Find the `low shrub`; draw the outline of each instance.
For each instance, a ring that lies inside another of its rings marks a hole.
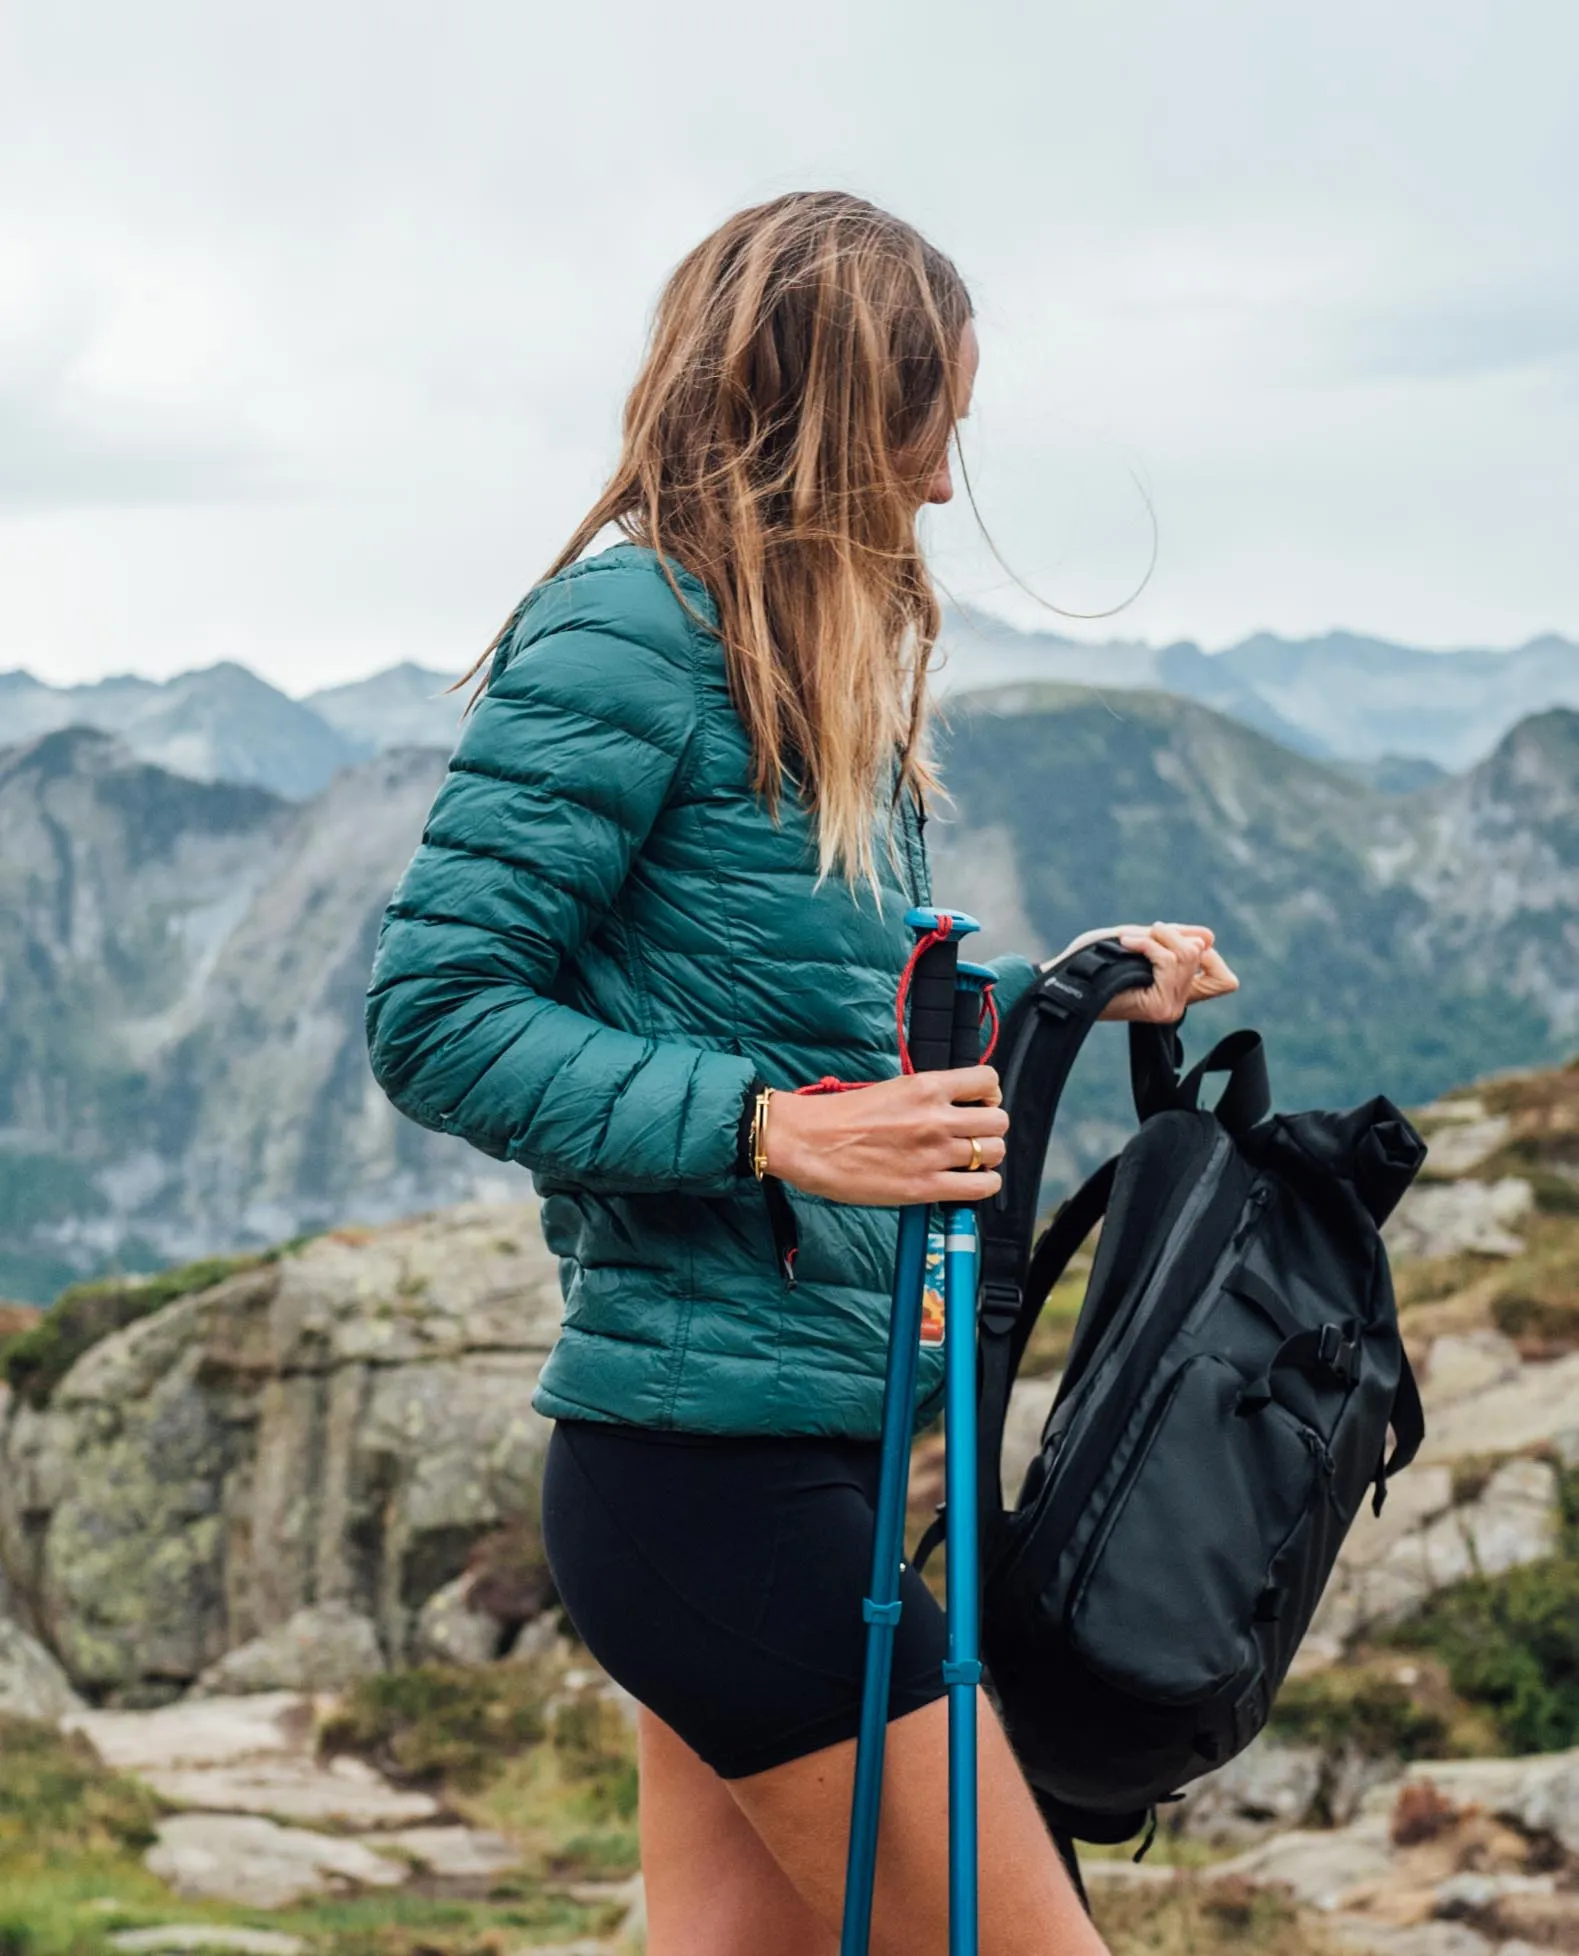
[[[153,1842],[159,1802],[150,1790],[105,1768],[85,1738],[61,1732],[42,1722],[0,1714],[0,1866],[22,1850],[45,1850],[52,1854],[98,1854],[141,1850]]]
[[[1398,1792],[1389,1820],[1389,1837],[1394,1847],[1405,1848],[1429,1842],[1453,1831],[1462,1817],[1462,1811],[1428,1780],[1406,1782]]]
[[[543,1691],[539,1680],[528,1666],[506,1662],[471,1669],[430,1664],[359,1680],[324,1725],[320,1740],[323,1751],[361,1755],[391,1777],[421,1787],[476,1789],[512,1755],[539,1743],[545,1736]]]
[[[467,1569],[473,1578],[469,1594],[472,1606],[514,1629],[537,1617],[551,1601],[553,1591],[540,1529],[535,1519],[516,1519],[474,1542],[467,1558]]]
[[[1286,1681],[1280,1692],[1269,1723],[1271,1731],[1288,1742],[1318,1746],[1327,1755],[1358,1754],[1366,1758],[1407,1760],[1441,1755],[1451,1749],[1450,1723],[1438,1708],[1421,1702],[1400,1679],[1366,1670],[1336,1669]]]
[[[1569,1290],[1550,1295],[1521,1289],[1512,1289],[1493,1298],[1489,1312],[1495,1327],[1514,1340],[1526,1357],[1554,1357],[1579,1347],[1579,1295]]]
[[[637,1809],[637,1771],[628,1727],[618,1705],[602,1694],[584,1694],[560,1704],[553,1719],[552,1739],[564,1778],[585,1788],[591,1796],[591,1812],[596,1819],[634,1820]]]
[[[64,1290],[35,1325],[0,1344],[0,1371],[11,1388],[35,1407],[42,1407],[78,1359],[106,1337],[183,1296],[204,1290],[239,1272],[256,1267],[267,1259],[257,1255],[207,1258],[151,1277],[114,1277],[78,1284]]]
[[[1444,1661],[1455,1692],[1490,1712],[1502,1740],[1514,1753],[1559,1750],[1579,1744],[1579,1469],[1561,1476],[1562,1522],[1556,1554],[1496,1577],[1474,1576],[1440,1593],[1388,1639],[1394,1645],[1429,1652]]]
[[[1108,1882],[1092,1885],[1095,1921],[1112,1956],[1206,1956],[1206,1952],[1254,1952],[1254,1956],[1329,1956],[1332,1947],[1316,1924],[1281,1892],[1234,1878],[1208,1881],[1180,1872],[1170,1882],[1146,1885]]]

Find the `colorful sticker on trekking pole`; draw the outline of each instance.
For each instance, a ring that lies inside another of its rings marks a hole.
[[[923,1284],[922,1306],[919,1343],[922,1348],[939,1348],[945,1343],[945,1237],[940,1217],[934,1212],[929,1216]]]

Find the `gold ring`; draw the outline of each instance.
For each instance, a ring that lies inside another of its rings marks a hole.
[[[973,1137],[970,1142],[971,1153],[966,1172],[979,1172],[983,1165],[980,1140]]]

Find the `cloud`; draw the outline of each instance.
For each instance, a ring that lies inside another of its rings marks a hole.
[[[1453,294],[1435,303],[1403,303],[1380,319],[1357,320],[1337,352],[1339,370],[1363,377],[1441,382],[1477,379],[1579,362],[1579,295],[1539,291],[1523,294]]]
[[[115,415],[84,415],[68,402],[0,383],[0,509],[32,513],[71,507],[132,508],[238,502],[280,492],[278,476],[267,454],[199,433],[174,441],[155,427],[117,426]]]
[[[1297,634],[1338,623],[1431,642],[1502,642],[1579,624],[1579,393],[1571,379],[1579,120],[1571,112],[1579,14],[1566,0],[1396,0],[1293,9],[1246,0],[943,4],[935,0],[803,0],[791,19],[706,0],[585,10],[292,0],[258,11],[171,0],[61,0],[0,15],[0,653],[63,680],[129,664],[158,673],[231,655],[300,690],[403,658],[458,667],[566,536],[607,469],[646,314],[666,267],[733,206],[802,183],[845,183],[911,215],[956,256],[976,291],[986,351],[972,461],[992,531],[1028,580],[1074,609],[1099,609],[1131,588],[1148,542],[1128,471],[1138,466],[1156,497],[1163,558],[1122,631],[1221,642],[1264,624]],[[939,550],[957,589],[1011,601],[959,509],[938,525]]]

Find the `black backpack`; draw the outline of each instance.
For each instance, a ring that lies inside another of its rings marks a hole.
[[[1419,1396],[1399,1334],[1390,1271],[1378,1229],[1424,1161],[1425,1144],[1385,1097],[1344,1113],[1272,1114],[1263,1049],[1257,1033],[1234,1032],[1181,1080],[1176,1030],[1131,1026],[1131,1072],[1140,1132],[1066,1202],[1032,1247],[1046,1151],[1057,1102],[1089,1027],[1118,991],[1150,980],[1146,962],[1106,941],[1045,972],[1005,1021],[996,1053],[1011,1124],[1001,1193],[977,1211],[982,1238],[980,1470],[984,1661],[1014,1749],[1055,1835],[1108,1842],[1129,1838],[1161,1801],[1243,1749],[1261,1729],[1368,1488],[1379,1512],[1388,1478],[1412,1459],[1425,1434]],[[1015,1508],[1003,1511],[999,1461],[1010,1390],[1038,1312],[1097,1220],[1104,1223],[1063,1379]],[[1222,1072],[1227,1082],[1213,1109],[1198,1106],[1203,1080]]]

